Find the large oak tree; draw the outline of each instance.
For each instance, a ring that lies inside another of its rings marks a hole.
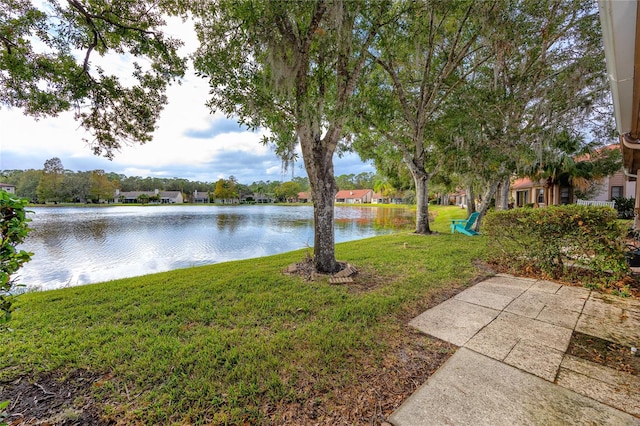
[[[473,72],[491,56],[485,33],[498,7],[495,1],[480,2],[472,1],[449,1],[427,0],[411,3],[409,13],[381,29],[374,46],[369,53],[372,69],[360,82],[359,98],[361,102],[358,116],[352,123],[357,139],[356,147],[363,156],[369,158],[384,157],[392,160],[400,157],[409,170],[415,183],[417,207],[415,233],[430,234],[428,208],[429,181],[446,162],[437,145],[439,137],[435,131],[448,98],[465,82]],[[377,164],[386,161],[378,159]]]
[[[390,1],[226,1],[132,1],[69,0],[65,3],[48,0],[39,9],[28,0],[1,0],[0,5],[0,105],[21,108],[25,113],[38,117],[73,110],[77,119],[91,134],[90,143],[95,153],[111,158],[124,142],[143,143],[150,140],[161,110],[166,102],[165,91],[167,84],[184,73],[185,63],[176,53],[181,42],[163,36],[164,14],[180,14],[193,17],[201,45],[194,57],[195,67],[211,84],[211,109],[223,111],[253,128],[265,128],[271,132],[270,141],[276,144],[280,152],[291,153],[293,145],[300,142],[314,202],[315,236],[315,266],[318,271],[333,272],[338,268],[334,253],[333,204],[336,187],[333,170],[333,156],[343,135],[343,128],[356,82],[367,60],[367,52],[379,29],[390,17],[397,6]],[[135,57],[132,75],[118,76],[95,65],[94,56],[110,53]]]
[[[265,141],[276,145],[281,152],[292,152],[291,146],[300,144],[314,205],[314,263],[317,271],[334,272],[339,268],[334,251],[334,198],[337,188],[334,176],[333,157],[344,135],[343,128],[350,113],[351,101],[357,82],[369,57],[369,50],[381,27],[394,19],[398,6],[389,1],[288,1],[276,0],[267,2],[250,0],[238,1],[221,1],[205,3],[193,2],[189,7],[193,13],[201,45],[195,55],[195,69],[210,81],[211,90],[210,106],[238,119],[250,128],[267,128],[270,134]]]

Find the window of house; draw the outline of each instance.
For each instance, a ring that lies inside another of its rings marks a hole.
[[[540,189],[536,190],[538,191],[537,199],[537,203],[544,203],[544,189]]]
[[[562,187],[560,190],[560,204],[568,204],[571,202],[570,197],[570,188],[568,187]]]
[[[620,197],[624,196],[623,195],[623,187],[621,186],[612,186],[611,189],[611,198]]]

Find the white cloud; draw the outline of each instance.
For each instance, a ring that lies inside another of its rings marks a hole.
[[[282,170],[282,167],[280,166],[274,166],[267,169],[266,172],[267,175],[276,175],[281,174]]]
[[[134,167],[128,167],[123,170],[123,174],[124,174],[128,176],[151,176],[154,174],[153,173],[150,169],[146,169]]]

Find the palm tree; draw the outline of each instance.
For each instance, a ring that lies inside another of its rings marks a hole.
[[[585,193],[598,181],[617,172],[621,169],[621,154],[616,145],[603,147],[594,142],[584,143],[581,137],[572,135],[567,131],[562,131],[551,143],[548,148],[543,150],[540,156],[541,160],[533,171],[526,175],[532,179],[545,180],[545,201],[546,205],[571,203],[574,191]]]
[[[384,198],[388,198],[392,195],[395,190],[391,184],[388,181],[384,180],[377,180],[374,185],[374,188],[373,188],[376,193],[380,193]]]

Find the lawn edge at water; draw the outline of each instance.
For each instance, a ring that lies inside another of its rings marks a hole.
[[[339,422],[362,423],[381,419],[452,352],[453,348],[410,331],[406,326],[408,319],[472,283],[485,273],[474,266],[474,260],[484,257],[485,239],[447,234],[448,219],[465,215],[460,208],[438,209],[434,227],[444,233],[424,237],[407,232],[338,244],[336,250],[337,259],[351,261],[360,271],[353,286],[329,286],[326,277],[310,282],[280,273],[287,265],[304,257],[305,250],[266,257],[204,266],[103,283],[24,295],[20,298],[12,326],[15,331],[0,338],[0,399],[11,398],[21,410],[21,397],[2,390],[19,378],[41,384],[46,377],[67,378],[80,371],[88,372],[92,385],[66,402],[74,411],[90,405],[100,416],[127,423],[165,424],[182,423],[288,423],[295,424]],[[419,370],[420,380],[413,376]]]

